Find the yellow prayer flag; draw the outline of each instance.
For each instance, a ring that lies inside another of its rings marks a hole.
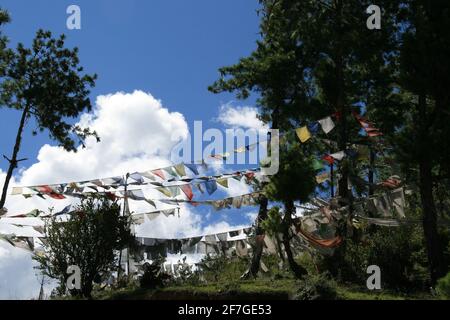
[[[311,134],[306,126],[299,128],[296,129],[296,133],[301,142],[303,143],[310,139],[311,138]]]
[[[325,173],[320,174],[315,177],[317,183],[320,184],[328,180],[329,180],[329,173],[325,172]]]
[[[226,188],[228,188],[228,178],[220,178],[222,179],[217,179],[216,182],[220,185]]]

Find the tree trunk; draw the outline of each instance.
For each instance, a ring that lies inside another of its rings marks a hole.
[[[340,134],[338,142],[340,151],[344,151],[347,146],[348,137],[347,130],[347,109],[345,101],[344,82],[344,67],[341,36],[342,34],[342,2],[337,0],[336,5],[337,23],[338,27],[337,34],[338,39],[335,58],[336,86],[337,91],[336,94],[335,108],[340,114]],[[347,199],[348,195],[348,169],[346,164],[341,162],[340,166],[341,176],[338,182],[338,186],[339,196],[343,199]]]
[[[263,247],[263,243],[257,240],[256,243],[252,258],[251,264],[249,268],[241,277],[241,279],[247,279],[251,276],[256,277],[260,267],[260,260],[262,255]],[[264,234],[264,231],[260,224],[267,218],[268,206],[268,200],[266,196],[262,194],[259,200],[260,205],[256,225],[256,236]],[[275,108],[271,116],[272,120],[272,129],[278,129],[279,108]],[[272,155],[271,154],[271,136],[269,134],[267,144],[268,142],[268,156]],[[261,188],[264,189],[264,183]]]
[[[436,210],[432,191],[432,180],[430,162],[423,160],[420,163],[420,193],[422,205],[423,217],[423,223],[424,235],[426,243],[427,252],[430,275],[433,286],[439,278],[445,275],[445,268],[443,265],[443,258],[440,241],[438,237],[437,218]]]
[[[257,240],[253,253],[251,263],[249,270],[244,273],[241,277],[241,279],[247,279],[251,276],[256,278],[260,268],[260,260],[262,255],[263,249],[263,243]],[[265,234],[261,224],[267,217],[268,205],[268,199],[264,196],[260,196],[260,205],[256,225],[256,237]]]
[[[283,220],[283,243],[290,268],[296,278],[300,279],[303,275],[307,274],[307,271],[295,261],[291,248],[290,243],[290,229],[292,225],[292,215],[295,209],[294,206],[293,201],[286,201],[285,204],[285,214]]]
[[[17,158],[21,143],[22,135],[25,124],[28,115],[29,107],[30,106],[26,106],[23,110],[18,130],[14,147],[12,156],[9,161],[9,165],[7,173],[3,187],[2,193],[0,201],[0,209],[4,207],[6,200],[7,192],[10,180],[11,180],[14,169],[16,168],[18,163]]]
[[[83,285],[82,289],[82,293],[83,297],[84,297],[90,300],[92,299],[92,290],[93,288],[92,281],[86,281]]]
[[[429,147],[426,123],[426,98],[424,94],[420,94],[419,97],[419,112],[421,125],[420,130],[420,136],[422,140],[420,144],[421,148],[419,163],[419,184],[422,208],[424,236],[426,243],[429,270],[432,284],[433,286],[439,278],[445,275],[446,269],[443,260],[443,254],[438,236],[437,219],[437,213],[433,196],[433,191],[432,168]]]

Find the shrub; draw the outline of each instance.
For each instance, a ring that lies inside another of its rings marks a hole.
[[[155,259],[152,263],[145,263],[143,266],[143,274],[140,279],[140,288],[151,289],[164,286],[171,278],[169,274],[163,271],[161,266],[164,262],[164,258]]]
[[[446,276],[438,280],[436,288],[439,295],[447,299],[450,299],[450,271]]]
[[[335,281],[329,278],[327,274],[320,274],[316,275],[308,275],[304,276],[300,282],[300,287],[293,299],[300,300],[333,300],[337,299],[337,285]]]
[[[365,285],[368,276],[366,270],[369,265],[376,265],[380,267],[382,276],[382,286],[396,290],[408,291],[423,290],[429,286],[429,278],[427,268],[427,260],[423,240],[423,233],[420,226],[405,225],[400,227],[392,228],[373,226],[364,231],[364,236],[362,241],[356,242],[351,239],[346,239],[334,256],[326,257],[322,260],[321,270],[329,270],[339,281],[349,282],[360,285]]]

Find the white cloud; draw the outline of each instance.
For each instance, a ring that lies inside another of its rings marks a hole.
[[[168,164],[168,156],[176,141],[180,138],[186,138],[188,134],[188,127],[183,115],[177,112],[171,112],[162,106],[161,101],[155,99],[152,95],[138,90],[131,93],[121,93],[99,96],[96,101],[96,107],[93,114],[84,114],[79,121],[79,126],[88,127],[97,132],[102,140],[97,144],[93,138],[88,140],[85,149],[79,148],[77,153],[66,152],[59,147],[44,145],[38,155],[38,162],[22,173],[21,184],[34,184],[63,182],[69,178],[75,180],[89,179],[99,177],[123,174],[128,171],[141,171]]]
[[[0,241],[0,299],[24,299],[37,298],[40,287],[39,280],[36,276],[36,271],[32,268],[37,264],[33,262],[29,253],[22,249],[13,248],[7,243],[3,241]]]
[[[220,107],[220,113],[217,120],[227,126],[233,128],[253,129],[260,130],[267,130],[269,127],[257,118],[258,112],[257,107],[245,106],[234,106],[230,103],[226,103]]]

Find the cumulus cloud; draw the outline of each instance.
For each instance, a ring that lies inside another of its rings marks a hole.
[[[258,112],[257,107],[245,106],[233,106],[231,102],[220,106],[220,113],[217,119],[218,121],[227,126],[233,128],[253,129],[260,130],[267,130],[269,127],[257,118]]]
[[[39,293],[40,287],[39,279],[33,267],[37,264],[32,261],[30,254],[21,249],[13,248],[6,242],[0,241],[0,299],[26,299],[37,298]]]
[[[186,138],[188,134],[188,127],[183,115],[177,112],[171,112],[150,94],[140,91],[135,91],[131,93],[120,93],[98,96],[94,112],[82,115],[78,125],[90,128],[98,133],[101,139],[99,144],[92,138],[88,140],[84,149],[80,147],[77,153],[71,152],[66,152],[59,147],[44,145],[38,155],[38,162],[23,172],[21,178],[21,183],[30,184],[51,183],[64,181],[69,177],[75,180],[89,179],[103,176],[120,175],[133,170],[141,171],[168,164],[168,156],[176,141],[181,138]]]
[[[21,170],[16,177],[12,179],[10,186],[48,184],[83,180],[120,175],[127,172],[142,171],[170,165],[169,157],[172,149],[180,139],[186,139],[190,131],[183,115],[177,112],[171,112],[150,94],[142,91],[135,91],[131,93],[116,93],[97,97],[95,107],[92,113],[82,115],[78,123],[81,127],[88,127],[97,132],[102,140],[98,144],[93,138],[86,141],[86,148],[79,148],[77,153],[68,152],[57,146],[45,145],[39,151],[36,164]],[[36,289],[39,285],[35,277],[30,254],[20,249],[12,248],[7,242],[1,242],[0,253],[0,298],[29,298],[36,295]],[[158,237],[168,237],[183,236],[202,233],[202,217],[186,207],[181,207],[180,217],[160,217],[137,228],[137,234]],[[8,196],[6,204],[10,214],[24,213],[36,208],[47,211],[50,206],[60,211],[73,199],[62,200],[42,199],[35,197],[26,200],[20,196]],[[151,211],[147,204],[139,203],[133,208],[136,212]],[[223,223],[205,229],[222,231],[231,225]],[[4,225],[0,228],[2,232],[18,231],[13,228]],[[5,174],[0,169],[0,184],[3,183]],[[26,228],[21,231],[34,232],[31,228]],[[11,282],[12,277],[20,280]]]

